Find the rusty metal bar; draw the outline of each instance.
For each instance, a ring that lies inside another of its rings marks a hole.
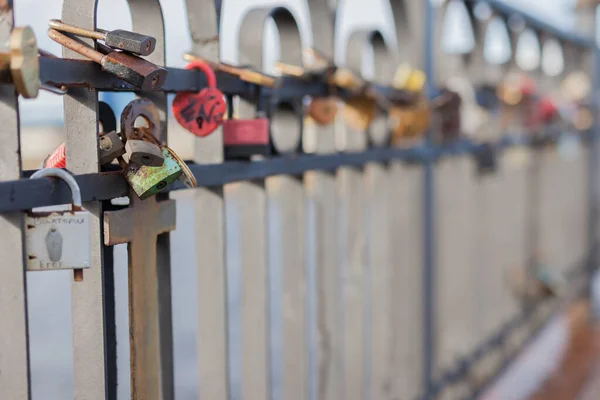
[[[0,313],[3,317],[3,331],[0,337],[0,393],[9,398],[20,399],[29,399],[31,395],[29,363],[29,341],[27,311],[24,235],[24,214],[19,211],[0,215],[0,231],[4,232],[0,245],[0,256],[3,266],[0,270],[0,281],[2,285],[0,292]],[[18,98],[13,85],[1,85],[0,90],[0,118],[3,122],[3,128],[0,133],[0,161],[3,166],[0,170],[0,181],[20,179],[21,171],[20,135]],[[0,21],[0,52],[8,52],[9,37],[14,23],[12,3],[6,3],[0,10],[2,17]]]
[[[143,287],[132,280],[137,257],[141,261],[145,256],[138,252],[145,252],[140,246],[137,254],[132,243],[130,247],[130,315],[146,310],[153,314],[141,323],[149,325],[150,329],[158,329],[158,342],[150,343],[145,346],[139,346],[135,352],[133,348],[135,340],[143,343],[145,330],[138,331],[138,335],[131,338],[131,394],[138,393],[139,398],[150,399],[174,399],[172,315],[171,296],[170,231],[162,229],[156,240],[156,275],[149,275],[148,286]],[[132,30],[156,38],[155,52],[145,58],[150,62],[163,67],[166,63],[165,30],[162,9],[158,0],[128,0],[132,18]],[[159,110],[161,125],[156,138],[167,144],[167,93],[137,93],[142,97],[146,97],[153,102]],[[152,357],[152,352],[159,350],[158,370],[154,370],[145,364],[145,351]],[[168,194],[160,194],[156,197],[163,208],[175,202],[170,200]],[[152,386],[147,384],[153,377],[159,377],[160,391],[155,393]],[[153,296],[150,290],[157,290],[157,303],[143,303],[145,296]],[[139,205],[140,212],[146,212],[149,218],[154,214]],[[138,296],[139,303],[135,304],[133,296]],[[136,208],[136,201],[132,201],[132,208]],[[141,218],[139,229],[143,229]],[[134,381],[134,373],[139,375]],[[137,286],[138,294],[133,292]],[[149,262],[145,267],[152,266]]]

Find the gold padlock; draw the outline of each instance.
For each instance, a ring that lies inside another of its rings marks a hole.
[[[358,131],[366,131],[375,117],[376,105],[375,101],[364,96],[357,96],[346,100],[343,110],[343,114],[346,125]]]
[[[420,70],[412,68],[409,64],[401,64],[397,69],[391,86],[398,90],[405,90],[414,93],[422,93],[425,86],[426,80],[426,76],[424,72]]]
[[[15,86],[18,93],[25,98],[36,98],[39,92],[41,86],[39,74],[39,66],[38,49],[34,32],[29,26],[24,27],[15,27],[11,32],[9,42],[9,53],[0,53],[0,74],[7,77]]]
[[[395,89],[408,91],[417,94],[421,94],[416,104],[404,107],[392,107],[389,112],[390,123],[392,132],[392,144],[396,144],[408,138],[414,138],[423,134],[429,126],[430,118],[430,108],[423,94],[426,81],[426,76],[423,71],[413,68],[407,64],[401,64],[397,69],[392,84]]]

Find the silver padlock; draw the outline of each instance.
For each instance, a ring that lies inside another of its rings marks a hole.
[[[71,174],[62,169],[52,168],[46,168],[38,171],[32,175],[30,179],[36,179],[44,177],[52,177],[59,178],[65,181],[71,190],[72,194],[72,209],[64,211],[36,212],[29,212],[26,216],[26,243],[27,271],[61,270],[68,269],[80,270],[90,267],[90,213],[81,210],[81,194],[79,186]]]

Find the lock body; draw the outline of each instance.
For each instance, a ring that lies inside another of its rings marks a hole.
[[[140,89],[147,90],[156,90],[160,89],[166,80],[167,70],[141,58],[122,52],[114,51],[102,57],[101,64],[103,69],[115,75],[121,79]]]
[[[99,158],[100,165],[104,165],[110,163],[118,157],[124,155],[126,151],[125,146],[121,138],[117,133],[113,131],[103,135],[98,138]]]
[[[156,44],[156,39],[150,36],[124,30],[113,30],[105,34],[105,38],[104,40],[107,46],[113,48],[130,52],[136,54],[144,56],[150,55],[154,51]]]
[[[335,98],[330,97],[328,98],[313,98],[310,103],[307,110],[308,115],[319,125],[325,126],[330,124],[334,122],[337,115],[338,104]]]
[[[128,157],[128,162],[136,164],[139,166],[144,166],[159,167],[163,165],[164,159],[163,153],[160,147],[156,144],[141,140],[129,139],[125,145],[125,150]]]
[[[224,153],[225,159],[247,159],[254,155],[260,155],[267,156],[271,154],[269,135],[269,120],[266,118],[259,118],[245,120],[231,119],[223,121],[223,133]]]
[[[142,166],[131,164],[126,168],[125,173],[126,178],[132,188],[139,198],[143,200],[156,194],[178,179],[184,173],[177,160],[171,154],[164,146],[162,150],[164,161],[162,165],[158,167]]]
[[[26,217],[26,240],[27,270],[31,271],[46,270],[83,269],[90,267],[90,238],[89,213],[82,211],[60,211],[62,212],[28,213]]]

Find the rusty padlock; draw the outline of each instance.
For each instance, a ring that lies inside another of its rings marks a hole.
[[[106,45],[114,49],[126,51],[137,55],[146,56],[151,54],[155,50],[156,40],[154,37],[120,29],[118,30],[108,31],[99,29],[93,30],[87,29],[64,23],[59,20],[53,19],[48,22],[50,27],[59,31],[71,33],[78,36],[104,41]]]
[[[107,46],[102,46],[98,45],[98,47],[106,50],[107,54],[102,53],[61,33],[54,29],[48,29],[48,36],[53,40],[65,47],[80,54],[101,65],[103,70],[113,74],[119,78],[139,89],[146,90],[159,90],[166,80],[167,70],[144,59],[125,52],[114,51]]]
[[[125,146],[121,137],[116,131],[116,118],[112,109],[107,103],[100,101],[98,106],[99,112],[99,120],[103,133],[99,134],[98,142],[99,162],[100,165],[108,164],[125,153]],[[66,168],[66,146],[64,142],[51,154],[43,161],[43,168]]]
[[[161,149],[157,144],[142,140],[128,139],[125,145],[126,154],[128,157],[127,161],[134,164],[155,167],[162,166],[164,159]]]
[[[197,69],[203,72],[207,80],[207,87],[201,90],[197,93],[187,92],[179,92],[175,97],[172,104],[172,110],[176,120],[183,127],[195,136],[204,137],[210,134],[223,124],[223,118],[226,112],[226,104],[222,93],[216,86],[217,83],[215,74],[211,67],[206,63],[200,60],[196,60],[189,63],[185,69]]]
[[[144,99],[135,99],[128,104],[124,109],[121,115],[121,134],[125,140],[125,145],[129,159],[125,161],[134,163],[141,166],[149,166],[156,167],[161,166],[164,160],[163,152],[160,148],[160,144],[156,138],[156,134],[160,128],[160,119],[157,107],[150,100]],[[147,123],[148,127],[136,127],[135,122],[141,116]]]

